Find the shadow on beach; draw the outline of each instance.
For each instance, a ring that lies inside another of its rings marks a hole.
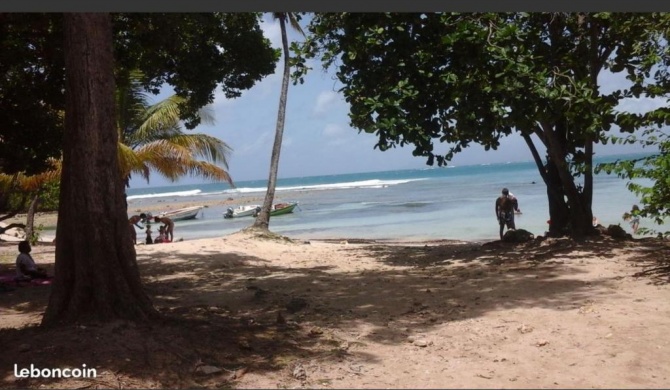
[[[175,257],[168,246],[137,256],[146,289],[164,319],[144,326],[121,322],[106,324],[45,329],[34,326],[0,329],[0,344],[4,345],[0,366],[5,369],[32,364],[43,367],[88,365],[103,370],[95,381],[87,381],[104,387],[185,386],[229,386],[248,372],[263,373],[286,371],[290,377],[294,361],[315,360],[337,364],[355,357],[371,362],[379,358],[356,349],[358,345],[373,342],[389,345],[405,345],[409,336],[457,321],[474,319],[496,311],[538,307],[559,312],[573,310],[590,301],[607,297],[597,295],[610,290],[594,288],[614,283],[614,278],[604,277],[585,280],[575,263],[585,258],[601,258],[605,263],[615,250],[634,251],[636,266],[644,269],[634,275],[648,277],[655,282],[668,283],[668,245],[652,240],[619,241],[598,238],[579,243],[566,239],[522,244],[449,242],[429,245],[370,241],[334,246],[331,264],[316,266],[280,266],[266,259],[235,252],[220,252],[202,248],[196,253]],[[38,318],[47,306],[49,287],[37,287],[0,294],[0,309],[3,313],[16,312]],[[7,372],[0,382],[0,387],[35,387],[41,384],[56,385],[46,380],[16,380]],[[356,267],[356,260],[371,257],[379,264],[375,267]],[[312,245],[306,242],[283,242],[290,257],[292,249]],[[203,365],[220,369],[216,375],[203,375],[198,371]],[[336,264],[341,261],[351,262],[353,269],[345,272]]]

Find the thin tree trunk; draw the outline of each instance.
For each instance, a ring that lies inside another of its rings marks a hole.
[[[265,230],[269,230],[270,212],[274,199],[279,163],[284,127],[288,88],[290,77],[289,52],[288,40],[286,30],[286,15],[284,14],[279,18],[282,36],[282,40],[284,56],[284,67],[278,114],[275,137],[272,152],[269,178],[267,192],[261,210],[257,216],[253,227]]]
[[[584,212],[583,218],[585,219],[584,223],[590,228],[593,228],[593,207],[592,209],[594,184],[593,181],[593,142],[590,138],[586,144],[585,150],[586,158],[585,164],[587,165],[587,169],[584,175],[584,187],[581,195]],[[593,229],[588,229],[592,231]]]
[[[36,211],[40,201],[39,195],[35,195],[29,207],[27,215],[26,228],[25,227],[26,240],[31,241],[33,236],[34,228],[34,219]]]
[[[115,128],[112,29],[110,15],[101,13],[89,14],[69,13],[64,15],[66,80],[66,110],[61,183],[54,283],[42,324],[49,325],[64,323],[122,319],[141,321],[156,317],[157,313],[142,286],[124,204],[124,186],[119,169],[117,149],[118,136]]]

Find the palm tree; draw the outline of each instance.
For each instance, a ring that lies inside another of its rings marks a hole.
[[[225,181],[234,186],[232,179],[227,171],[227,160],[232,149],[224,142],[214,137],[204,134],[186,134],[181,130],[179,106],[185,99],[174,95],[153,105],[149,104],[139,82],[141,74],[132,71],[128,82],[123,87],[120,83],[116,91],[117,116],[116,120],[119,137],[118,149],[120,174],[128,187],[132,173],[138,174],[149,182],[150,173],[153,170],[173,181],[185,175],[197,176],[216,181]],[[0,215],[0,221],[12,217],[25,207],[29,198],[31,200],[26,224],[13,224],[4,228],[0,233],[12,227],[20,227],[25,229],[28,237],[32,234],[34,217],[39,201],[39,195],[45,185],[60,179],[63,160],[50,159],[51,168],[40,174],[27,176],[23,173],[12,175],[0,174],[0,209],[9,211],[9,203],[11,196],[22,198],[6,215]],[[201,109],[200,114],[203,123],[214,124],[210,110]],[[217,163],[221,164],[226,169],[219,167]],[[207,161],[202,161],[197,158],[202,158]]]
[[[261,210],[258,214],[252,228],[268,230],[269,226],[270,214],[275,192],[284,126],[288,87],[290,75],[290,66],[289,61],[290,57],[286,27],[287,20],[294,29],[304,36],[304,33],[298,22],[299,16],[293,13],[282,12],[284,13],[273,13],[274,19],[278,19],[280,24],[284,57],[284,66],[278,114],[275,137],[272,152],[268,186]]]
[[[40,200],[40,196],[46,185],[59,182],[62,166],[62,160],[52,158],[47,161],[51,168],[42,173],[28,176],[21,172],[10,175],[2,173],[0,173],[0,210],[4,211],[4,215],[0,215],[0,221],[11,218],[23,210],[27,204],[29,197],[31,200],[27,215],[27,220],[26,224],[18,223],[13,223],[3,227],[0,225],[0,234],[12,228],[18,227],[24,229],[26,233],[26,238],[32,238],[34,227],[34,217]]]
[[[117,87],[117,126],[119,134],[119,163],[122,176],[128,185],[132,174],[138,174],[149,182],[150,172],[154,171],[173,181],[185,175],[196,176],[215,181],[226,181],[233,187],[233,182],[227,170],[228,165],[227,160],[232,149],[223,141],[215,137],[200,133],[188,134],[182,131],[179,106],[184,103],[185,99],[174,95],[153,105],[149,105],[146,94],[142,92],[142,88],[139,82],[141,75],[136,72],[132,72],[128,84]],[[203,123],[214,124],[213,117],[208,109],[201,109],[200,114]]]

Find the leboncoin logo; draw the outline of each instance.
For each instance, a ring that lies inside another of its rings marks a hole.
[[[26,368],[19,368],[17,363],[14,366],[14,376],[17,378],[97,378],[97,371],[93,368],[88,368],[86,364],[82,364],[82,368],[40,368],[36,367],[32,364]]]

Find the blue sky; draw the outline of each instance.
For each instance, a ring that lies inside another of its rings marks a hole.
[[[377,138],[374,134],[360,133],[349,126],[348,105],[337,91],[338,87],[332,72],[326,74],[317,63],[312,63],[313,69],[302,84],[289,86],[286,118],[279,168],[279,178],[418,168],[426,167],[426,158],[412,156],[412,147],[397,148],[382,152],[374,148]],[[229,160],[229,172],[235,182],[268,178],[271,152],[275,131],[281,84],[282,63],[278,63],[275,74],[267,77],[236,99],[225,99],[219,91],[212,106],[216,122],[213,126],[202,125],[191,131],[209,134],[223,140],[234,149]],[[456,156],[449,165],[465,165],[503,162],[530,161],[532,157],[523,139],[513,135],[502,140],[501,148],[494,151],[486,151],[478,145],[473,145]],[[131,188],[201,183],[203,179],[185,177],[174,183],[152,173],[150,183],[137,178],[131,180]],[[280,25],[267,14],[263,18],[262,28],[274,47],[281,47]],[[641,111],[660,106],[662,102],[649,99],[634,99],[624,103],[620,108]],[[596,153],[602,155],[640,151],[640,149],[610,145],[603,147],[596,145]],[[604,92],[622,85],[624,79],[606,75],[601,78],[600,83]],[[289,40],[301,40],[301,35],[289,30]],[[163,99],[168,93],[159,95]]]

